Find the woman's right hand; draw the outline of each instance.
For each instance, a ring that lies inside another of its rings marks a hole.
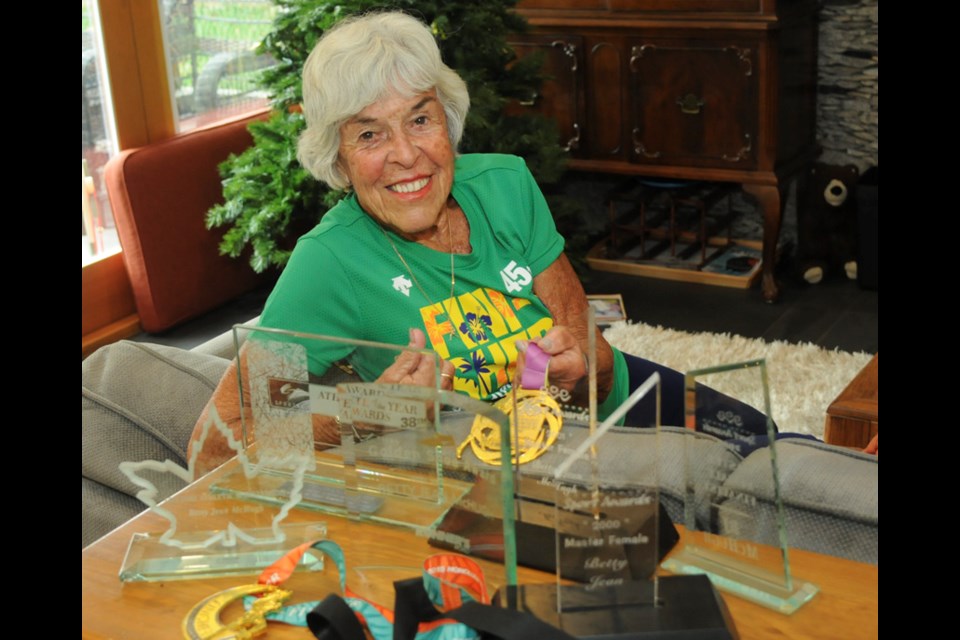
[[[436,383],[436,374],[435,367],[437,357],[415,351],[426,349],[426,337],[423,331],[419,329],[411,328],[409,333],[410,339],[408,345],[409,350],[401,352],[393,364],[385,370],[375,382],[380,383],[434,387]],[[454,364],[444,360],[440,360],[441,390],[453,390]]]

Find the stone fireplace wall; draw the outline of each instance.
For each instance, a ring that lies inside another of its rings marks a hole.
[[[824,149],[820,161],[832,164],[856,164],[861,171],[871,165],[878,165],[878,0],[823,0],[820,21],[818,104],[818,140]]]

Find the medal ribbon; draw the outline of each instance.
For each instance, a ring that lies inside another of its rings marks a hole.
[[[383,606],[360,597],[346,585],[346,564],[344,554],[339,545],[329,539],[300,544],[261,572],[257,583],[267,585],[280,585],[289,578],[305,553],[311,549],[322,552],[336,564],[345,603],[376,640],[393,640],[394,612]],[[482,568],[472,559],[455,554],[437,554],[426,558],[423,567],[423,586],[432,603],[445,611],[456,608],[468,602],[490,603]],[[417,640],[446,640],[479,638],[479,634],[470,627],[451,619],[443,618],[418,624]],[[308,614],[328,600],[316,601],[287,606],[266,616],[268,620],[299,626],[308,626]],[[244,600],[245,606],[251,606],[256,598],[250,597]]]
[[[548,376],[549,363],[551,356],[545,352],[535,343],[529,343],[525,352],[525,367],[521,376],[521,380],[520,384],[521,388],[529,390],[538,390],[543,388],[547,382]]]

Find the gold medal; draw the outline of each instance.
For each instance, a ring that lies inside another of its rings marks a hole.
[[[284,603],[293,593],[275,586],[256,584],[235,587],[215,593],[196,604],[184,619],[182,625],[183,636],[188,640],[246,640],[266,631],[267,625],[265,615],[281,608]],[[253,607],[231,623],[225,624],[220,620],[220,612],[231,603],[245,596],[255,594],[260,594]]]
[[[516,403],[512,397],[503,398],[494,405],[508,416],[510,423],[510,437],[516,443],[517,449],[511,462],[518,465],[529,462],[543,455],[556,440],[562,427],[562,412],[557,402],[546,391],[518,389],[516,393]],[[464,449],[469,444],[477,458],[489,464],[501,464],[500,435],[498,424],[478,414],[474,421],[469,434],[457,449],[457,457],[460,458]],[[513,415],[515,405],[517,414]]]

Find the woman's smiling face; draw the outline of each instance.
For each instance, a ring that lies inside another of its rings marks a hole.
[[[455,157],[448,135],[445,113],[435,90],[409,96],[394,92],[367,107],[344,123],[340,128],[339,167],[349,180],[364,210],[386,227],[411,240],[418,240],[430,237],[447,202],[453,182]]]

